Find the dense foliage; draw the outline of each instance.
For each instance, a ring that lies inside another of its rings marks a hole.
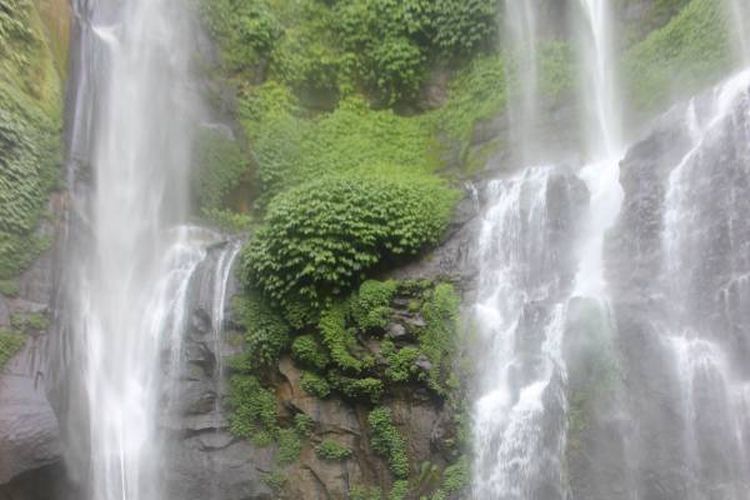
[[[32,3],[26,0],[7,0],[0,9],[0,280],[12,278],[31,262],[49,243],[34,234],[40,218],[43,214],[49,191],[55,185],[60,149],[59,131],[60,105],[60,80],[56,72],[51,54],[47,46],[40,20]]]
[[[230,194],[240,185],[244,177],[248,174],[249,162],[242,148],[232,135],[232,131],[219,128],[206,128],[201,129],[196,146],[197,152],[195,188],[198,204],[203,212],[211,213],[211,210],[224,209]]]
[[[283,303],[295,295],[313,303],[320,303],[327,296],[341,294],[363,277],[366,272],[381,262],[416,254],[430,244],[436,243],[448,223],[456,198],[453,192],[442,184],[427,177],[409,176],[386,171],[379,173],[332,176],[310,182],[279,195],[269,206],[265,227],[259,230],[244,252],[242,261],[245,283],[258,285],[270,298]]]
[[[631,98],[639,108],[647,110],[657,109],[669,103],[672,97],[690,94],[711,83],[732,65],[732,53],[728,15],[723,3],[712,0],[693,0],[662,28],[653,32],[644,40],[632,48],[626,56],[625,66]]]
[[[383,407],[377,407],[368,415],[368,423],[372,432],[371,441],[373,449],[387,459],[390,468],[395,477],[400,478],[404,478],[408,476],[409,472],[409,465],[405,441],[393,423],[391,410]]]

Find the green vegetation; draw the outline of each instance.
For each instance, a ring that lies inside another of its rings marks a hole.
[[[343,446],[332,440],[326,439],[319,444],[315,449],[316,455],[322,459],[333,461],[340,461],[351,457],[352,453],[350,449]]]
[[[0,328],[0,369],[22,348],[26,341],[26,337],[18,333],[5,329]]]
[[[259,446],[267,446],[277,438],[278,430],[275,395],[270,391],[261,385],[260,381],[254,376],[237,374],[230,379],[230,403],[232,410],[230,417],[230,428],[233,434],[250,439]]]
[[[303,390],[309,394],[320,399],[325,399],[331,392],[331,388],[328,382],[322,377],[314,373],[309,372],[305,372],[302,377],[300,384]]]
[[[451,495],[459,493],[469,486],[471,480],[470,465],[468,457],[463,455],[453,464],[447,467],[443,472],[443,480],[439,491],[446,495]]]
[[[44,210],[49,192],[56,184],[60,153],[61,83],[55,68],[55,61],[46,41],[41,21],[34,5],[26,0],[6,0],[0,10],[0,279],[8,280],[16,276],[47,248],[48,242],[34,234]]]
[[[350,500],[383,500],[382,491],[380,488],[374,487],[361,486],[357,485],[352,487],[349,493]]]
[[[428,383],[435,391],[443,392],[442,383],[449,373],[451,368],[452,357],[455,347],[455,332],[457,327],[459,299],[452,285],[443,283],[436,286],[423,305],[422,313],[426,321],[427,325],[419,338],[421,350],[433,365],[428,375]]]
[[[323,342],[329,351],[333,362],[342,369],[354,372],[360,372],[362,369],[362,361],[355,357],[351,352],[356,343],[356,339],[352,330],[347,329],[346,324],[346,303],[335,303],[324,311],[321,316],[319,327]]]
[[[384,170],[364,175],[341,175],[315,180],[281,194],[269,206],[265,227],[258,231],[243,253],[243,272],[245,283],[256,284],[272,299],[284,303],[294,296],[319,304],[327,296],[344,294],[367,270],[384,261],[395,261],[401,257],[414,255],[427,246],[436,243],[448,223],[456,198],[455,193],[440,182],[426,177],[401,174],[395,171]]]
[[[625,58],[625,74],[628,79],[628,89],[632,100],[641,110],[656,111],[670,103],[672,97],[688,95],[712,83],[732,66],[732,51],[729,36],[729,22],[723,3],[712,0],[692,0],[668,24],[652,33],[644,40],[631,48]]]
[[[396,291],[396,283],[393,281],[382,282],[373,280],[369,280],[362,283],[357,294],[353,296],[350,307],[352,316],[358,327],[365,331],[375,329],[381,329],[386,326],[390,315],[390,303]]]
[[[301,364],[315,369],[322,370],[326,368],[330,362],[330,358],[315,336],[308,334],[296,338],[292,345],[292,353],[295,360]]]
[[[234,314],[237,319],[245,328],[245,355],[259,368],[266,367],[276,362],[282,352],[289,346],[291,328],[286,322],[260,295],[251,292],[237,297],[234,302]]]
[[[397,350],[392,342],[388,341],[384,341],[381,345],[388,364],[385,374],[388,380],[395,383],[400,383],[409,381],[416,375],[418,371],[415,364],[421,353],[419,348],[412,346],[408,346],[401,349]]]
[[[206,127],[201,130],[196,144],[197,156],[195,173],[196,179],[195,191],[198,197],[198,203],[203,213],[220,219],[230,194],[238,188],[244,177],[248,175],[249,163],[241,146],[231,135],[231,131]]]
[[[299,413],[294,416],[294,427],[298,435],[303,437],[307,437],[311,435],[315,427],[315,423],[313,419],[307,415],[303,413]]]
[[[276,462],[280,465],[287,465],[296,462],[299,458],[303,445],[301,437],[295,429],[281,429],[278,433],[278,442],[279,450],[276,456]]]
[[[409,466],[405,440],[401,435],[396,427],[393,423],[391,411],[384,407],[379,407],[370,412],[367,420],[371,430],[371,443],[374,450],[386,459],[394,476],[400,479],[406,478],[409,473]]]

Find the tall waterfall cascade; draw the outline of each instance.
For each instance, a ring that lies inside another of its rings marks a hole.
[[[176,0],[139,0],[120,2],[79,0],[73,3],[79,35],[72,81],[75,88],[70,130],[69,182],[73,203],[67,243],[64,364],[70,383],[67,421],[76,442],[69,445],[69,464],[86,488],[85,495],[92,500],[160,500],[166,497],[162,471],[166,446],[163,428],[178,400],[176,396],[193,279],[220,235],[188,223],[188,189],[194,131],[201,119],[200,98],[191,86],[190,19],[183,2]],[[237,252],[234,245],[216,267],[214,331],[221,328],[229,269]]]
[[[670,147],[660,145],[663,157],[643,161],[638,154],[654,155],[654,144],[627,145],[615,57],[614,1],[579,0],[572,9],[578,64],[583,148],[580,166],[530,165],[489,183],[482,196],[488,200],[477,241],[480,268],[478,290],[472,314],[483,354],[477,368],[477,395],[474,406],[474,458],[473,498],[510,500],[599,499],[744,499],[750,496],[750,403],[748,399],[747,340],[750,304],[748,202],[750,198],[750,156],[748,136],[750,113],[750,69],[745,70],[708,92],[669,112],[660,124]],[[534,47],[529,21],[536,19],[539,2],[518,2],[507,4],[507,19],[518,26],[512,31],[515,46]],[[747,57],[746,4],[732,0],[727,3],[737,24],[738,51]],[[532,82],[538,62],[523,59],[521,80]],[[532,117],[518,124],[511,134],[526,134]],[[527,143],[543,149],[543,141],[533,137]],[[538,83],[526,83],[525,88],[531,93]],[[643,195],[643,182],[654,183]],[[530,49],[524,58],[539,57]],[[534,109],[524,104],[522,114]]]

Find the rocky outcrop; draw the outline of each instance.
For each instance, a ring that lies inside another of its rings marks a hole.
[[[48,326],[53,300],[54,269],[54,251],[48,251],[18,278],[17,292],[14,297],[0,296],[0,328],[12,328],[15,333],[26,337],[25,345],[0,370],[0,499],[4,493],[13,499],[40,498],[32,491],[36,472],[47,477],[62,477],[62,448],[58,420],[48,399],[49,377],[47,358]],[[47,222],[39,230],[39,235],[52,237],[57,229],[53,222]],[[61,197],[54,196],[49,209],[54,213],[59,213]],[[19,482],[28,485],[20,487]],[[37,320],[30,323],[29,318]]]
[[[256,500],[272,498],[272,492],[262,479],[273,469],[274,448],[259,448],[232,435],[229,431],[226,406],[227,390],[226,374],[221,361],[240,352],[230,336],[219,339],[212,330],[215,270],[218,257],[223,248],[219,245],[213,248],[197,272],[192,285],[192,316],[184,342],[184,362],[176,395],[177,402],[176,414],[164,416],[172,445],[168,452],[169,459],[165,461],[167,487],[172,498],[200,500],[210,498],[225,500]],[[230,297],[234,286],[230,283]]]

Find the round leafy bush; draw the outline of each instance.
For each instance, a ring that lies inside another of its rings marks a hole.
[[[296,297],[318,304],[327,296],[341,294],[349,289],[378,263],[416,254],[429,245],[436,243],[447,226],[457,195],[443,183],[428,176],[406,175],[382,171],[380,173],[332,176],[309,182],[279,195],[270,203],[265,225],[243,251],[242,265],[244,282],[249,285],[255,284],[274,300],[284,303]]]
[[[395,281],[390,281],[382,282],[373,280],[369,280],[362,283],[357,294],[352,298],[350,307],[352,316],[358,326],[364,330],[383,328],[387,325],[391,310],[390,303],[396,291],[397,285]]]

